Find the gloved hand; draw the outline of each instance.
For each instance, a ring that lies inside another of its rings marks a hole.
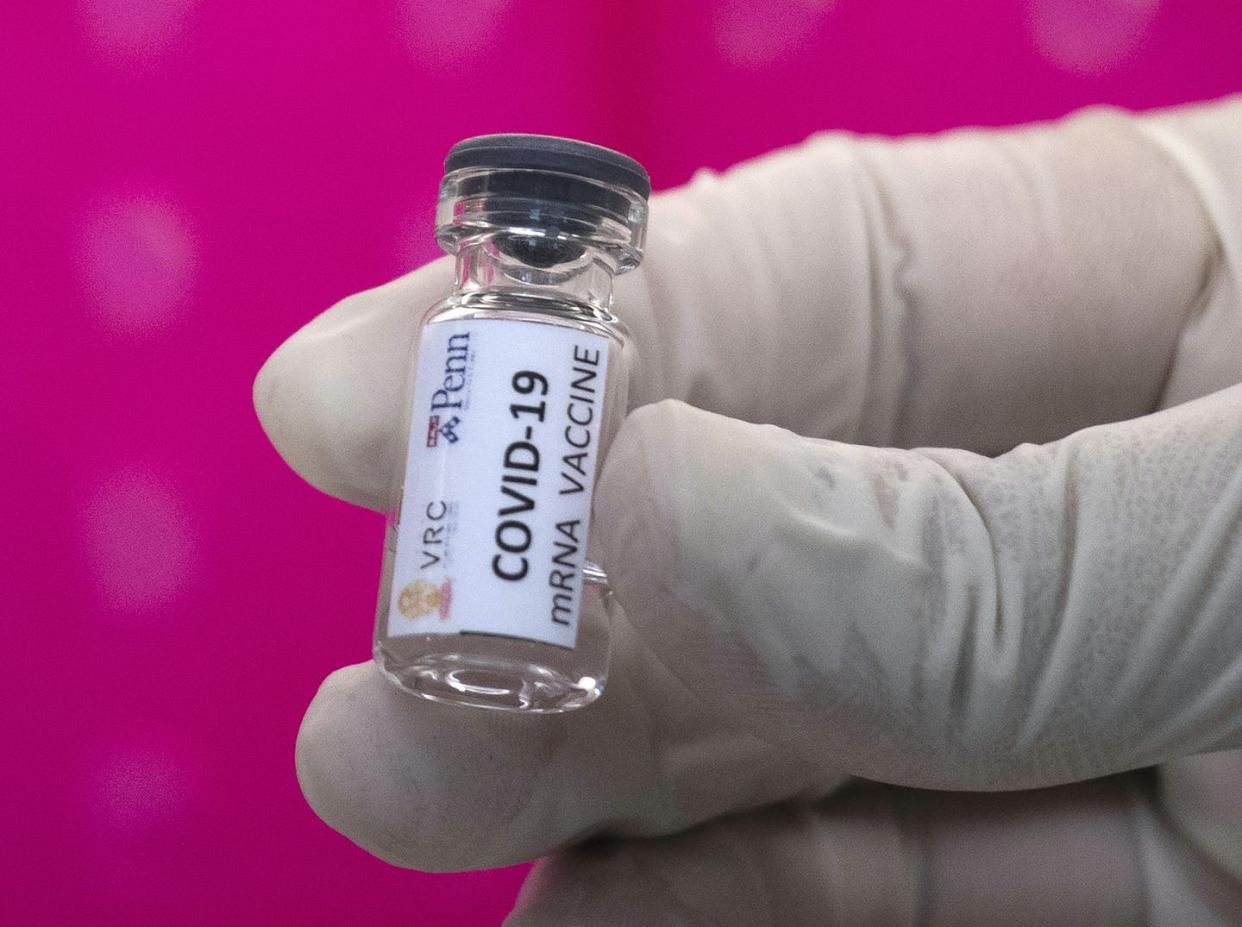
[[[331,675],[308,710],[297,745],[298,774],[309,803],[331,825],[383,859],[428,871],[498,866],[551,853],[524,887],[512,924],[807,924],[1242,923],[1242,750],[1242,652],[1242,316],[1242,98],[1139,118],[1097,109],[1056,125],[891,142],[831,134],[654,198],[644,267],[618,282],[618,311],[632,328],[644,367],[597,486],[594,530],[620,602],[607,692],[593,707],[550,718],[453,709],[403,696],[366,663]],[[279,451],[309,482],[341,498],[382,509],[396,448],[403,371],[423,308],[447,293],[452,271],[440,260],[388,285],[346,299],[294,335],[264,366],[254,388],[260,418]]]

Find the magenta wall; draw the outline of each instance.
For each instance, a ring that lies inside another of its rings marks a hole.
[[[1242,6],[1235,0],[1031,0],[1024,2],[853,0],[639,0],[591,4],[546,0],[399,0],[261,3],[227,0],[88,0],[0,6],[0,443],[4,482],[2,592],[0,921],[9,924],[442,924],[496,924],[508,909],[524,870],[436,877],[400,871],[372,859],[321,824],[300,799],[291,756],[300,715],[322,677],[337,665],[367,658],[382,520],[316,493],[288,471],[265,441],[250,408],[250,380],[264,358],[291,330],[334,301],[433,256],[430,223],[440,160],[452,141],[476,133],[519,129],[573,135],[616,146],[645,162],[660,188],[683,182],[698,165],[723,166],[827,127],[891,133],[1052,117],[1094,101],[1146,108],[1242,90]]]

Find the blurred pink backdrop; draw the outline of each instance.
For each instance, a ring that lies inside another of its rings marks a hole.
[[[290,332],[331,303],[434,256],[430,222],[442,156],[456,139],[490,131],[535,131],[577,136],[617,147],[646,163],[659,189],[685,181],[698,166],[721,167],[826,128],[892,133],[1048,118],[1092,102],[1151,108],[1242,90],[1242,6],[1235,1],[1067,0],[898,2],[894,0],[636,0],[627,4],[513,0],[242,3],[235,0],[88,0],[0,7],[0,310],[5,548],[0,563],[3,614],[0,920],[7,924],[499,924],[525,871],[433,876],[398,870],[373,859],[319,822],[300,798],[291,757],[300,716],[324,674],[368,657],[382,518],[316,493],[286,468],[265,440],[251,410],[250,383],[263,358]]]

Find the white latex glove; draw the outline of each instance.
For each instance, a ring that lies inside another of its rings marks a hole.
[[[426,870],[495,867],[562,849],[535,871],[511,920],[515,924],[953,924],[1242,923],[1242,751],[1242,722],[1242,218],[1242,98],[1223,104],[1138,118],[1099,109],[1052,126],[891,142],[832,134],[654,198],[644,267],[618,282],[618,311],[631,326],[645,367],[596,489],[596,533],[621,606],[607,691],[597,705],[561,716],[533,718],[448,708],[401,695],[367,663],[329,676],[306,715],[298,744],[298,774],[309,803],[331,825],[383,859]],[[452,271],[442,260],[384,287],[346,299],[297,333],[267,362],[255,385],[259,416],[280,453],[310,482],[339,497],[381,509],[398,449],[400,388],[422,309],[447,292]],[[1002,790],[1055,786],[1030,793],[956,794],[902,788]],[[843,784],[852,775],[898,785]]]

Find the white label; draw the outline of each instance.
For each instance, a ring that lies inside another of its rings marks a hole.
[[[576,640],[600,425],[603,415],[609,344],[605,337],[555,325],[518,320],[480,319],[431,323],[423,329],[416,371],[408,453],[388,621],[388,635],[482,633],[521,638],[572,648]]]

